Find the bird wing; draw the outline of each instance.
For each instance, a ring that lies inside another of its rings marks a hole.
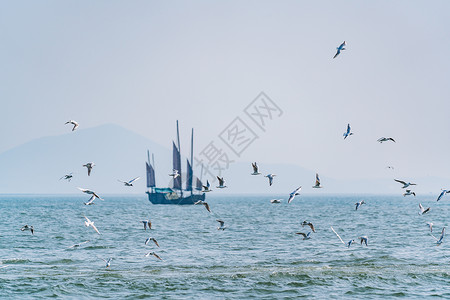
[[[255,174],[256,173],[258,172],[258,168],[256,162],[254,163],[252,163],[252,166]]]
[[[443,190],[438,197],[437,201],[439,201],[445,193],[445,190]]]
[[[392,138],[387,138],[390,140],[394,142],[396,141]]]
[[[301,232],[297,232],[296,234],[301,235],[302,235],[305,239],[307,235],[306,234]]]
[[[442,232],[439,240],[442,240],[445,234],[445,226],[442,230]]]
[[[422,205],[421,204],[420,202],[419,204],[419,208],[423,214],[424,210],[424,209]]]
[[[339,48],[333,58],[333,59],[337,57],[340,53],[340,49]]]
[[[90,224],[91,221],[85,216],[84,216],[88,223],[89,222]]]
[[[141,178],[139,177],[137,177],[133,179],[128,182],[129,183],[131,183]]]
[[[209,203],[203,202],[203,204],[207,210],[207,211],[211,213],[211,211],[208,204]]]
[[[345,243],[339,235],[334,229],[332,226],[330,226],[331,230],[335,233],[342,243],[345,245]]]
[[[219,222],[221,227],[224,225],[224,221],[218,219],[215,221]]]
[[[95,231],[99,234],[100,234],[100,233],[94,224],[91,224],[91,225]]]
[[[157,241],[153,238],[152,237],[152,241],[157,245],[155,246],[160,247]]]
[[[315,229],[312,223],[308,223],[308,225],[311,229],[314,233],[315,231]]]
[[[155,253],[151,254],[160,260],[163,260]]]
[[[206,185],[209,190],[210,185],[209,181],[207,179],[207,185]]]
[[[267,177],[269,178],[269,185],[271,186],[273,182],[273,177],[269,176],[271,177]]]
[[[393,180],[404,185],[406,185],[406,182],[399,180],[395,179]]]
[[[216,176],[219,182],[219,186],[223,186],[224,182],[223,177],[221,178],[218,176]]]

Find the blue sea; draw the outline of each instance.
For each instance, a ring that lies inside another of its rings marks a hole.
[[[286,195],[262,196],[221,196],[213,193],[206,196],[213,213],[208,213],[202,205],[190,206],[151,205],[145,195],[123,196],[104,196],[105,200],[90,206],[83,205],[90,196],[0,195],[1,224],[0,229],[0,266],[7,266],[0,269],[0,298],[7,299],[45,298],[50,297],[69,299],[110,298],[117,299],[294,299],[302,297],[320,299],[384,299],[401,297],[407,299],[450,298],[450,236],[438,247],[425,223],[434,222],[433,234],[438,237],[443,227],[449,225],[450,196],[438,202],[432,197],[375,196],[365,195],[358,196],[298,195],[290,205],[286,203]],[[331,230],[330,225],[346,241],[365,235],[370,239],[367,247],[357,241],[348,249]],[[311,221],[317,229],[310,240],[303,240],[296,232],[309,232],[309,227],[300,226],[303,220]],[[94,222],[101,234],[84,225],[84,215]],[[418,202],[425,207],[431,206],[431,211],[423,216],[419,215]],[[153,230],[144,230],[141,220],[151,219]],[[24,224],[34,225],[35,233],[20,230]],[[225,221],[226,230],[218,230],[217,217]],[[150,235],[158,241],[160,248],[153,243],[143,244]],[[143,256],[151,251],[157,253],[163,260]],[[281,204],[270,204],[272,198],[285,198]],[[354,203],[364,199],[366,203],[356,211]],[[106,268],[103,259],[112,258],[111,266]],[[76,248],[68,247],[88,240],[90,241]]]

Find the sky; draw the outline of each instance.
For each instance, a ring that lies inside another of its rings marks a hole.
[[[238,162],[283,163],[294,164],[337,179],[376,178],[392,177],[385,166],[395,166],[395,176],[410,181],[420,177],[433,176],[442,178],[442,187],[449,181],[450,111],[449,56],[450,1],[383,1],[107,1],[10,1],[1,3],[0,18],[0,102],[0,153],[35,139],[71,132],[64,123],[71,119],[77,120],[83,129],[111,123],[122,126],[169,148],[175,133],[175,121],[179,119],[183,146],[188,144],[191,126],[195,128],[195,155],[213,141]],[[218,137],[238,116],[259,136],[237,157]],[[243,111],[263,91],[282,112],[273,117],[262,131]],[[333,60],[336,48],[345,40],[348,48]],[[382,136],[393,137],[398,142],[378,144],[377,139]],[[347,123],[351,124],[354,135],[342,139]]]

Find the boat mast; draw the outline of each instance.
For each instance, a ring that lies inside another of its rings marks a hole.
[[[191,162],[191,176],[192,178],[190,178],[191,186],[191,197],[193,194],[193,189],[192,184],[193,180],[193,173],[194,175],[193,170],[193,140],[194,130],[192,127],[191,136],[191,154],[190,158]]]
[[[155,168],[155,167],[154,152],[153,154],[152,152],[152,165],[154,172],[155,173],[156,173]],[[155,178],[154,177],[155,183],[155,187],[157,186],[156,183],[156,176],[154,176]],[[154,187],[152,187],[152,191],[154,191]]]
[[[179,132],[179,128],[178,119],[177,122],[177,137],[178,151],[180,156],[181,156],[180,141]],[[181,199],[183,197],[182,180],[179,181],[181,181],[180,186]],[[181,168],[181,161],[180,163],[180,167],[179,165],[180,170],[178,170],[180,175],[180,180],[181,178],[181,173],[182,175]]]

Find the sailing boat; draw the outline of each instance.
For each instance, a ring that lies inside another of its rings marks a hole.
[[[193,182],[193,170],[192,166],[193,158],[193,128],[191,135],[191,153],[190,160],[187,159],[186,187],[184,191],[182,186],[180,145],[178,121],[177,122],[177,145],[173,141],[173,169],[178,171],[179,176],[174,176],[173,183],[173,187],[156,188],[154,156],[152,154],[152,162],[150,162],[150,155],[148,150],[147,152],[148,160],[146,163],[147,185],[148,190],[147,193],[149,200],[152,204],[162,204],[185,205],[193,204],[200,200],[205,201],[205,193],[201,193],[202,187],[201,179],[196,178],[196,183],[195,190],[200,193],[194,193]]]

